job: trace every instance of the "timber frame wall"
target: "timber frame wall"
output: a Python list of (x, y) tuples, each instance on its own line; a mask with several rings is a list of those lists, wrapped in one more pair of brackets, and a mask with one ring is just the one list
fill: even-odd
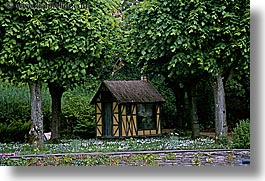
[[(161, 108), (161, 104), (157, 103), (151, 103), (155, 105), (154, 117), (155, 121), (156, 124), (155, 129), (148, 129), (142, 130), (138, 129), (137, 124), (137, 103), (119, 103), (115, 101), (111, 103), (111, 122), (112, 126), (111, 133), (112, 134), (107, 137), (117, 137), (115, 138), (122, 137), (146, 136), (157, 135), (161, 134), (161, 119), (160, 114)], [(97, 137), (105, 137), (103, 133), (105, 128), (104, 129), (103, 116), (103, 111), (102, 111), (104, 102), (101, 102), (101, 99), (100, 94), (95, 104), (96, 108), (96, 133)], [(143, 104), (145, 103), (140, 103)]]

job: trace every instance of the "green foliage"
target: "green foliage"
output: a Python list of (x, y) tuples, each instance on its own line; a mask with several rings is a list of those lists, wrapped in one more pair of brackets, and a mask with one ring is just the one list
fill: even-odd
[(137, 61), (145, 71), (161, 72), (170, 77), (178, 78), (195, 75), (197, 76), (205, 72), (212, 74), (220, 73), (220, 71), (225, 71), (231, 67), (241, 67), (241, 71), (246, 70), (249, 65), (249, 28), (250, 14), (249, 1), (229, 1), (223, 0), (219, 1), (209, 0), (205, 1), (167, 0), (157, 0), (155, 1), (144, 1), (126, 11), (126, 22), (129, 33), (130, 45), (131, 50), (128, 58), (132, 61)]
[(205, 79), (199, 81), (197, 85), (197, 98), (198, 96), (197, 103), (197, 110), (198, 118), (200, 125), (201, 130), (209, 132), (214, 132), (215, 124), (214, 119), (215, 121), (214, 108), (215, 110), (214, 102), (212, 86), (210, 80), (205, 78)]
[(173, 123), (176, 119), (176, 100), (175, 96), (173, 92), (165, 82), (165, 78), (161, 75), (153, 75), (152, 78), (149, 76), (147, 77), (150, 77), (150, 81), (162, 96), (165, 98), (166, 102), (162, 105), (161, 114), (161, 118), (162, 128), (169, 129), (170, 129)]
[(233, 129), (232, 136), (233, 146), (234, 148), (238, 148), (243, 149), (250, 148), (250, 120), (246, 119), (247, 120), (240, 120), (240, 122), (235, 125), (237, 126)]
[(176, 159), (176, 155), (173, 153), (169, 153), (161, 159), (163, 160), (161, 161), (172, 160)]
[[(77, 137), (85, 139), (95, 137), (96, 135), (96, 124), (94, 120), (91, 120), (83, 119), (78, 121), (77, 122), (77, 123), (75, 127), (74, 126), (73, 134)], [(91, 118), (94, 118), (92, 115)]]
[(0, 158), (0, 166), (28, 166), (29, 162), (28, 164), (29, 160), (23, 158), (15, 161), (7, 157), (5, 158)]
[(198, 153), (196, 153), (192, 156), (194, 157), (191, 161), (192, 164), (199, 166), (201, 166), (202, 162), (202, 158), (203, 154), (200, 152)]
[[(239, 1), (232, 1), (222, 0), (218, 1), (212, 0), (197, 0), (193, 1), (179, 0), (156, 0), (154, 1), (149, 0), (140, 2), (126, 10), (126, 16), (125, 21), (128, 32), (128, 46), (130, 50), (127, 57), (128, 61), (135, 62), (139, 65), (146, 74), (151, 73), (161, 74), (167, 79), (176, 84), (181, 83), (185, 85), (193, 84), (206, 77), (217, 75), (227, 76), (232, 70), (236, 70), (241, 73), (234, 75), (249, 74), (249, 63), (250, 45), (249, 47), (250, 38), (249, 34), (250, 28), (250, 4), (249, 0)], [(214, 120), (210, 111), (213, 111), (214, 106), (212, 106), (213, 99), (207, 96), (202, 96), (198, 102), (201, 103), (206, 99), (209, 106), (198, 108), (198, 111), (201, 117), (199, 119), (205, 122), (204, 128), (214, 125)], [(237, 121), (232, 112), (227, 111), (231, 120)], [(243, 100), (247, 99), (245, 95)]]
[(95, 110), (94, 106), (90, 104), (91, 99), (96, 92), (99, 82), (96, 81), (92, 82), (88, 82), (70, 91), (65, 92), (62, 99), (62, 131), (63, 137), (80, 138), (84, 138), (84, 139), (88, 138), (95, 137), (96, 131), (95, 114)]
[[(30, 118), (30, 112), (29, 93), (29, 89), (27, 85), (22, 83), (16, 84), (4, 82), (0, 81), (0, 90), (1, 94), (0, 101), (0, 123), (10, 124), (10, 122), (15, 121), (20, 121), (23, 123), (29, 122)], [(46, 123), (44, 127), (44, 131), (48, 131), (50, 127), (46, 127), (50, 119), (51, 113), (50, 109), (51, 107), (51, 99), (48, 92), (47, 88), (43, 85), (42, 92), (42, 99), (43, 119), (45, 123)]]
[[(190, 162), (193, 165), (201, 165), (213, 163), (220, 164), (220, 156), (223, 157), (223, 161), (232, 164), (234, 159), (237, 160), (243, 157), (249, 157), (249, 153), (244, 151), (240, 154), (228, 151), (222, 152), (219, 151), (201, 152), (197, 150), (206, 149), (217, 148), (213, 139), (202, 139), (192, 140), (185, 138), (171, 137), (149, 138), (139, 139), (139, 138), (123, 140), (124, 139), (96, 139), (82, 140), (78, 139), (72, 140), (64, 140), (59, 144), (52, 144), (48, 143), (43, 151), (36, 150), (32, 145), (26, 144), (0, 144), (0, 165), (3, 166), (11, 165), (38, 166), (84, 166), (107, 165), (112, 166), (119, 165), (144, 166), (153, 166), (160, 165), (161, 161), (166, 163), (166, 165), (181, 163), (186, 163)], [(145, 150), (167, 150), (170, 149), (184, 150), (179, 152), (149, 153)], [(125, 154), (112, 154), (109, 152), (128, 151), (146, 151), (142, 154), (135, 153)], [(25, 158), (24, 155), (30, 155), (30, 157)], [(32, 154), (36, 154), (36, 157), (32, 157)], [(162, 145), (167, 146), (161, 149)], [(192, 151), (185, 152), (185, 150), (192, 150)], [(95, 152), (91, 154), (86, 152)], [(11, 156), (19, 156), (15, 158)], [(68, 152), (75, 152), (72, 154)], [(238, 157), (235, 155), (241, 155)]]
[(124, 164), (126, 164), (134, 166), (158, 166), (158, 162), (154, 159), (158, 158), (158, 154), (137, 154), (126, 156), (114, 156), (99, 154), (97, 155), (78, 155), (80, 156), (73, 155), (69, 155), (61, 157), (57, 156), (49, 156), (45, 157), (42, 159), (35, 158), (25, 159), (24, 158), (17, 160), (13, 160), (9, 158), (0, 158), (0, 166), (100, 166), (104, 165), (109, 166), (116, 166), (120, 164), (126, 165)]
[(221, 136), (219, 137), (215, 137), (215, 139), (216, 143), (220, 145), (224, 145), (224, 147), (230, 147), (231, 146), (231, 142), (228, 138), (228, 136)]
[[(26, 137), (28, 133), (30, 128), (25, 126), (29, 124), (30, 118), (29, 92), (28, 87), (24, 84), (15, 85), (8, 83), (0, 82), (0, 89), (1, 93), (0, 104), (0, 142), (17, 142), (15, 141), (24, 142)], [(62, 132), (64, 137), (88, 138), (95, 137), (95, 119), (94, 106), (90, 105), (90, 101), (94, 94), (98, 85), (97, 81), (92, 82), (88, 82), (83, 85), (76, 88), (71, 91), (66, 91), (62, 99)], [(42, 92), (42, 97), (44, 121), (44, 132), (47, 132), (51, 130), (51, 99), (47, 87), (43, 85)]]
[(7, 124), (11, 121), (17, 120), (21, 119), (24, 123), (25, 122), (30, 120), (29, 103), (29, 92), (28, 88), (24, 85), (21, 84), (16, 86), (14, 85), (3, 82), (0, 81), (0, 95), (1, 93), (0, 102), (0, 123), (7, 123)]
[[(26, 141), (25, 136), (27, 138), (30, 127), (29, 121), (31, 120), (30, 115), (29, 92), (28, 86), (24, 84), (16, 84), (8, 83), (0, 81), (0, 90), (1, 94), (0, 101), (0, 133), (1, 137), (0, 138), (0, 142), (15, 142), (17, 141), (22, 142)], [(43, 97), (43, 108), (44, 116), (43, 118), (45, 123), (44, 127), (44, 131), (48, 131), (49, 127), (48, 125), (50, 118), (50, 108), (51, 102), (48, 91), (43, 87), (42, 91)]]
[(189, 137), (167, 136), (159, 137), (141, 138), (119, 139), (99, 139), (95, 138), (87, 139), (63, 139), (60, 143), (56, 144), (52, 144), (48, 142), (45, 144), (45, 148), (41, 151), (36, 149), (34, 145), (31, 145), (27, 143), (22, 144), (20, 143), (0, 143), (0, 153), (10, 153), (19, 152), (20, 155), (27, 154), (34, 154), (32, 153), (41, 154), (59, 153), (80, 152), (112, 152), (125, 151), (132, 150), (130, 151), (151, 150), (189, 150), (212, 149), (232, 149), (226, 145), (216, 144), (214, 138), (207, 137), (205, 138), (190, 139)]
[[(222, 69), (229, 71), (228, 67), (234, 67), (236, 78), (229, 81), (226, 86), (228, 100), (227, 104), (228, 124), (234, 125), (244, 113), (244, 118), (248, 117), (249, 103), (248, 85), (249, 80), (247, 76), (240, 80), (241, 75), (249, 75), (249, 1), (228, 1), (222, 0), (217, 2), (212, 0), (203, 1), (167, 0), (146, 1), (139, 3), (135, 0), (123, 1), (122, 8), (126, 12), (119, 17), (114, 18), (113, 13), (117, 13), (119, 6), (119, 1), (100, 0), (94, 1), (72, 1), (72, 3), (82, 3), (89, 4), (90, 9), (69, 9), (57, 8), (35, 9), (29, 8), (9, 10), (6, 6), (6, 1), (0, 1), (0, 8), (2, 27), (0, 31), (0, 76), (19, 82), (39, 79), (57, 83), (68, 88), (79, 87), (76, 89), (65, 93), (63, 97), (63, 111), (62, 130), (64, 136), (75, 137), (91, 137), (94, 133), (94, 108), (88, 104), (91, 96), (95, 93), (96, 88), (87, 86), (79, 88), (80, 84), (89, 81), (95, 81), (94, 77), (101, 78), (109, 74), (117, 58), (134, 62), (126, 65), (128, 69), (122, 69), (109, 79), (127, 80), (140, 78), (140, 71), (137, 66), (141, 67), (147, 74), (152, 82), (167, 101), (163, 106), (162, 113), (163, 127), (169, 126), (176, 117), (175, 97), (173, 93), (164, 82), (169, 76), (176, 83), (185, 81), (188, 76), (193, 75), (198, 76), (203, 72), (212, 73)], [(28, 89), (24, 87), (22, 92), (16, 89), (2, 92), (0, 83), (1, 100), (0, 105), (0, 123), (9, 124), (10, 121), (21, 121), (25, 124), (30, 118)], [(210, 89), (210, 84), (197, 90), (201, 94), (198, 99), (198, 107), (199, 121), (204, 129), (214, 127), (213, 110)], [(51, 114), (50, 107), (51, 103), (44, 87), (43, 99), (44, 129), (49, 131)], [(14, 1), (13, 2), (36, 4), (44, 3), (48, 1)], [(235, 109), (240, 107), (244, 102), (244, 110)], [(128, 31), (122, 32), (121, 27)], [(124, 20), (123, 24), (119, 24)]]
[[(117, 11), (119, 3), (117, 0), (113, 1), (104, 0), (96, 1), (71, 1), (71, 4), (68, 0), (58, 1), (62, 4), (67, 4), (71, 8), (33, 8), (34, 6), (55, 3), (54, 1), (40, 1), (35, 0), (31, 1), (11, 1), (16, 5), (27, 4), (31, 6), (27, 8), (15, 7), (11, 9), (6, 6), (6, 1), (0, 1), (1, 7), (0, 11), (3, 16), (0, 17), (0, 21), (3, 22), (0, 37), (1, 44), (0, 51), (0, 69), (3, 77), (20, 82), (21, 81), (33, 81), (38, 80), (53, 82), (69, 88), (75, 86), (89, 78), (89, 74), (97, 76), (107, 67), (112, 58), (114, 41), (118, 39), (120, 31), (119, 23), (119, 19), (111, 15)], [(87, 7), (79, 8), (75, 5), (85, 4)]]
[(106, 77), (106, 79), (111, 80), (139, 80), (141, 76), (141, 72), (139, 68), (138, 68), (136, 64), (132, 63), (125, 63), (125, 65), (116, 71), (115, 71), (113, 75), (111, 76)]
[[(232, 79), (228, 79), (225, 86), (226, 92), (226, 101), (227, 115), (228, 125), (231, 130), (232, 130), (240, 120), (250, 118), (250, 75), (239, 71), (235, 71), (233, 76)], [(240, 74), (240, 77), (236, 76)]]
[(11, 121), (9, 124), (5, 123), (0, 123), (0, 142), (22, 142), (26, 141), (29, 132), (30, 126), (30, 121), (24, 123), (20, 120), (16, 121)]
[[(116, 58), (117, 42), (120, 38), (121, 33), (120, 24), (120, 19), (113, 16), (120, 4), (120, 0), (97, 0), (99, 1), (77, 0), (72, 1), (64, 0), (55, 2), (51, 0), (46, 1), (42, 0), (13, 0), (14, 7), (8, 7), (6, 1), (1, 0), (0, 17), (1, 24), (0, 43), (0, 78), (8, 79), (9, 81), (22, 82), (31, 82), (38, 81), (47, 83), (51, 86), (51, 83), (61, 88), (68, 89), (73, 88), (89, 80), (93, 80), (94, 77), (99, 78), (105, 73), (110, 71), (109, 66), (114, 58)], [(67, 5), (67, 8), (59, 6), (53, 7), (57, 4), (62, 5)], [(90, 121), (85, 117), (79, 117), (76, 119), (83, 119)], [(77, 113), (73, 113), (75, 117)]]

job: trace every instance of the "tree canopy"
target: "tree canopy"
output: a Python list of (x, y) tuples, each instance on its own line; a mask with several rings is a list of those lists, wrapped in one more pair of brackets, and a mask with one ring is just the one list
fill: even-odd
[[(120, 1), (100, 0), (49, 1), (37, 0), (15, 0), (11, 3), (0, 0), (0, 18), (1, 22), (0, 33), (0, 77), (15, 82), (38, 83), (47, 83), (53, 98), (61, 99), (63, 92), (84, 82), (93, 81), (97, 78), (108, 78), (111, 72), (116, 74), (111, 79), (121, 78), (126, 79), (139, 75), (138, 70), (134, 72), (136, 63), (143, 73), (149, 75), (162, 75), (166, 85), (171, 87), (176, 97), (177, 111), (183, 115), (183, 106), (186, 100), (185, 94), (189, 88), (188, 94), (191, 112), (196, 112), (196, 84), (202, 79), (214, 88), (215, 101), (221, 100), (221, 102), (215, 102), (216, 118), (225, 119), (225, 98), (223, 82), (230, 89), (234, 87), (240, 88), (243, 74), (245, 79), (249, 78), (249, 42), (250, 14), (249, 1), (222, 0), (218, 1), (210, 0), (147, 0), (143, 1), (133, 0)], [(125, 63), (132, 62), (128, 69), (118, 74), (117, 72)], [(232, 82), (230, 77), (236, 77)], [(227, 125), (224, 120), (223, 126)], [(57, 108), (61, 107), (59, 102)], [(193, 115), (195, 122), (197, 118)], [(244, 88), (248, 86), (247, 82)]]
[[(118, 19), (112, 15), (117, 11), (118, 1), (70, 1), (55, 1), (14, 1), (13, 8), (8, 8), (2, 0), (1, 11), (1, 19), (2, 24), (1, 29), (1, 44), (0, 62), (2, 75), (20, 81), (30, 81), (40, 79), (44, 81), (58, 82), (63, 86), (67, 85), (71, 87), (87, 79), (91, 75), (98, 76), (102, 69), (110, 63), (111, 52), (113, 43), (116, 34), (120, 33)], [(69, 9), (61, 5), (62, 9), (55, 6), (56, 3), (65, 3)], [(39, 8), (41, 5), (50, 5), (49, 7)], [(28, 4), (32, 5), (27, 8)]]
[(192, 73), (199, 73), (195, 70), (206, 71), (209, 73), (218, 73), (225, 70), (233, 64), (246, 66), (242, 68), (248, 69), (249, 61), (249, 22), (250, 16), (249, 1), (234, 1), (222, 0), (217, 2), (212, 0), (203, 1), (197, 0), (190, 1), (180, 0), (168, 1), (156, 0), (154, 1), (147, 1), (141, 2), (127, 11), (126, 18), (130, 33), (129, 37), (131, 44), (131, 52), (132, 56), (139, 58), (139, 64), (143, 65), (143, 68), (148, 71), (168, 72), (168, 77), (177, 76), (181, 76)]
[(1, 77), (17, 82), (29, 82), (31, 98), (31, 117), (35, 126), (40, 127), (39, 140), (41, 140), (42, 134), (41, 90), (41, 83), (47, 82), (49, 87), (52, 98), (53, 122), (53, 135), (57, 135), (59, 127), (59, 120), (61, 109), (61, 100), (62, 94), (66, 89), (74, 87), (94, 77), (99, 77), (106, 72), (111, 72), (110, 66), (115, 55), (114, 49), (115, 44), (121, 33), (119, 24), (120, 20), (114, 16), (118, 9), (119, 5), (119, 1), (99, 0), (101, 1), (67, 1), (69, 0), (61, 1), (18, 1), (11, 3), (1, 2), (0, 14), (4, 14), (0, 18), (2, 24), (0, 42), (1, 40), (0, 55), (0, 72)]
[(126, 19), (126, 23), (129, 33), (128, 37), (130, 45), (129, 60), (136, 61), (145, 73), (155, 72), (161, 74), (176, 85), (180, 82), (184, 82), (188, 85), (196, 84), (197, 80), (207, 77), (211, 77), (213, 82), (216, 110), (216, 123), (221, 122), (222, 127), (226, 127), (225, 114), (225, 94), (223, 88), (223, 79), (229, 77), (235, 68), (249, 74), (249, 58), (250, 50), (249, 43), (250, 39), (249, 35), (250, 11), (250, 5), (249, 1), (222, 0), (218, 1), (210, 0), (193, 0), (189, 1), (181, 0), (166, 1), (162, 0), (148, 0), (139, 3), (128, 10), (125, 15)]

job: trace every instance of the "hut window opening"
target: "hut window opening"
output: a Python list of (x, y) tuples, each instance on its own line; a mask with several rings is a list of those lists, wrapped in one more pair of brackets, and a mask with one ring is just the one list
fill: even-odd
[(155, 117), (154, 110), (154, 104), (138, 104), (137, 107), (137, 122), (138, 130), (151, 130), (156, 129)]

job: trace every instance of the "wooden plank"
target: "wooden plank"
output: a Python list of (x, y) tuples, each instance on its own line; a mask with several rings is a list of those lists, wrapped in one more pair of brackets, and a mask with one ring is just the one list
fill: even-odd
[(101, 138), (102, 134), (102, 126), (97, 126), (97, 136), (100, 136)]
[(119, 124), (119, 121), (118, 120), (119, 116), (116, 112), (113, 116), (113, 124)]
[(144, 132), (145, 131), (142, 130), (138, 131), (138, 135), (142, 136), (143, 134), (144, 136)]
[(102, 111), (102, 104), (99, 102), (97, 102), (96, 105), (96, 113), (101, 113)]
[(128, 114), (126, 119), (127, 123), (127, 134), (128, 136), (132, 136), (133, 134), (132, 133), (132, 129), (131, 116), (129, 115)]
[(127, 136), (127, 123), (126, 118), (127, 120), (126, 113), (126, 109), (125, 105), (121, 105), (121, 110), (120, 108), (121, 112), (121, 117), (122, 121), (121, 119), (122, 123), (122, 136), (125, 137)]
[(124, 105), (121, 106), (121, 111), (122, 115), (126, 115), (126, 106)]
[(161, 134), (161, 130), (160, 123), (161, 125), (160, 120), (160, 115), (157, 115), (157, 134)]
[(156, 130), (151, 130), (150, 133), (151, 131), (151, 135), (156, 135)]
[(157, 105), (157, 114), (160, 114), (160, 107), (161, 106)]
[(157, 105), (157, 112), (156, 119), (157, 127), (156, 125), (157, 133), (157, 134), (161, 134), (161, 125), (160, 112), (160, 105)]
[(132, 125), (131, 126), (133, 131), (133, 135), (136, 136), (137, 134), (137, 130), (136, 123), (137, 125), (136, 120), (136, 115), (133, 115), (132, 118), (132, 123), (131, 121)]
[[(130, 128), (131, 136), (137, 136), (137, 132), (136, 121), (136, 115), (132, 114), (128, 119), (130, 124)], [(133, 109), (134, 105), (132, 108), (132, 112), (135, 112), (133, 111), (134, 107)]]
[(101, 114), (98, 114), (96, 115), (97, 125), (102, 125), (102, 118)]
[(151, 130), (144, 130), (144, 135), (151, 135)]
[(127, 116), (121, 116), (122, 121), (121, 119), (122, 122), (121, 125), (122, 123), (122, 135), (123, 137), (127, 136), (126, 133), (127, 129), (127, 125), (126, 122), (127, 124), (126, 117)]
[(137, 114), (136, 109), (136, 103), (133, 107), (133, 110), (132, 111), (135, 116)]
[(118, 103), (117, 102), (113, 102), (113, 111), (114, 113), (118, 113)]
[(130, 123), (129, 123), (127, 115), (125, 116), (126, 118), (125, 119), (126, 131), (125, 129), (126, 135), (126, 136), (130, 136), (132, 134), (129, 134), (130, 127)]
[(113, 126), (113, 135), (115, 136), (119, 136), (119, 126)]

